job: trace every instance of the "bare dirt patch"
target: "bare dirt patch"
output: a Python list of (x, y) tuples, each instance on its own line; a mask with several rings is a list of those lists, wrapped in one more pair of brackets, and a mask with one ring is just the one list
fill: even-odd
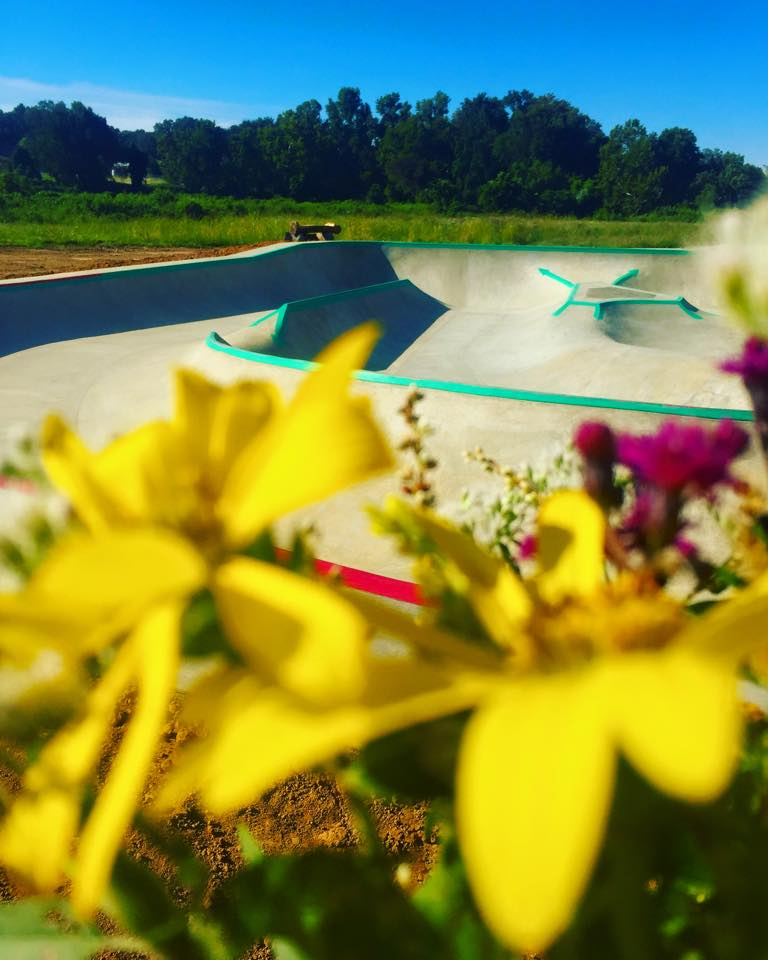
[(0, 280), (79, 271), (105, 269), (112, 267), (137, 265), (180, 260), (230, 255), (259, 247), (268, 246), (277, 241), (265, 241), (241, 246), (201, 248), (137, 247), (68, 247), (41, 249), (9, 246), (0, 248)]

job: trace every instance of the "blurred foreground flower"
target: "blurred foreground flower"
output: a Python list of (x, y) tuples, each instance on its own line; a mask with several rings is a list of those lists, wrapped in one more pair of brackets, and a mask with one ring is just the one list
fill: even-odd
[[(689, 801), (709, 801), (728, 784), (740, 748), (741, 716), (736, 694), (736, 667), (744, 653), (762, 642), (768, 603), (768, 577), (710, 616), (695, 621), (651, 582), (626, 575), (613, 584), (603, 583), (604, 515), (587, 495), (570, 491), (553, 495), (541, 508), (537, 543), (539, 574), (527, 583), (447, 522), (392, 500), (380, 518), (421, 556), (420, 571), (430, 559), (445, 582), (470, 605), (481, 631), (474, 636), (457, 636), (360, 595), (349, 600), (384, 633), (404, 640), (410, 652), (399, 659), (369, 663), (363, 695), (335, 708), (260, 696), (245, 675), (235, 685), (199, 688), (195, 714), (217, 734), (210, 741), (186, 750), (159, 803), (167, 808), (197, 790), (217, 810), (236, 809), (286, 767), (286, 755), (305, 765), (327, 759), (339, 750), (418, 722), (475, 707), (462, 742), (457, 779), (457, 821), (466, 867), (482, 914), (501, 941), (521, 950), (543, 949), (565, 928), (587, 882), (599, 848), (611, 800), (617, 755), (621, 751), (658, 789)], [(244, 760), (257, 735), (262, 747)]]
[(716, 219), (716, 229), (713, 268), (727, 304), (735, 318), (754, 334), (768, 338), (768, 196), (764, 196), (744, 210), (731, 210)]
[[(43, 457), (53, 481), (66, 493), (89, 532), (74, 534), (55, 546), (23, 592), (0, 596), (0, 651), (19, 641), (45, 646), (53, 635), (73, 659), (97, 658), (105, 671), (73, 723), (51, 738), (24, 777), (24, 787), (0, 828), (0, 863), (29, 877), (41, 889), (51, 889), (70, 875), (74, 907), (84, 914), (98, 907), (118, 847), (132, 819), (177, 685), (184, 613), (192, 597), (210, 589), (229, 634), (217, 633), (207, 654), (209, 681), (226, 686), (241, 669), (261, 696), (287, 696), (312, 703), (338, 702), (359, 695), (365, 682), (363, 659), (366, 624), (361, 615), (328, 589), (273, 565), (232, 552), (249, 546), (273, 520), (290, 510), (326, 496), (392, 465), (389, 450), (373, 419), (366, 399), (348, 396), (349, 373), (364, 363), (378, 333), (372, 324), (342, 337), (318, 358), (321, 365), (303, 381), (287, 407), (268, 383), (241, 383), (221, 389), (191, 371), (178, 374), (175, 419), (142, 426), (93, 455), (57, 417), (50, 418), (44, 428)], [(105, 782), (84, 823), (80, 824), (84, 792), (98, 761), (120, 697), (135, 687), (138, 701)], [(73, 841), (80, 832), (76, 857), (71, 861)]]

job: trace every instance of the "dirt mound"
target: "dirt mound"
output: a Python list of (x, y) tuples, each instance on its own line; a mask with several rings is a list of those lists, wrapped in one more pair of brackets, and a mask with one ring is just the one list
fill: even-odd
[(42, 249), (19, 247), (0, 247), (0, 280), (68, 272), (90, 270), (199, 258), (230, 255), (258, 247), (268, 246), (277, 241), (264, 241), (246, 245), (204, 248), (132, 247), (67, 247)]

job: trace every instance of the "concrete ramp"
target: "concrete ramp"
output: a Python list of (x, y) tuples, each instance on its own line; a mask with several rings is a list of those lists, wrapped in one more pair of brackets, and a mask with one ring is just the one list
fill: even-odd
[(220, 339), (257, 353), (310, 361), (333, 340), (344, 332), (370, 320), (377, 322), (382, 330), (382, 335), (366, 365), (365, 370), (384, 370), (394, 363), (447, 309), (444, 304), (422, 291), (408, 280), (399, 280), (323, 296), (292, 301), (282, 305), (279, 310), (257, 321), (248, 329)]

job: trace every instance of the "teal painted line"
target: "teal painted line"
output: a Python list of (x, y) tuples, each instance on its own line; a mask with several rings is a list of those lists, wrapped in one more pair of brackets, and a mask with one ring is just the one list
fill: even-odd
[[(754, 418), (751, 410), (737, 410), (652, 403), (641, 401), (625, 401), (607, 398), (579, 396), (473, 385), (447, 381), (396, 377), (369, 371), (357, 371), (354, 376), (357, 380), (396, 386), (420, 388), (476, 396), (569, 406), (617, 410), (705, 419), (729, 419), (750, 423)], [(307, 361), (256, 353), (231, 346), (216, 333), (212, 332), (205, 341), (209, 348), (252, 362), (304, 371), (315, 369), (317, 364)]]
[(286, 304), (283, 304), (276, 312), (277, 318), (274, 331), (271, 338), (273, 343), (277, 343), (278, 339), (279, 339), (286, 314)]
[(504, 250), (523, 251), (560, 252), (613, 254), (690, 256), (692, 251), (681, 248), (642, 248), (571, 246), (563, 245), (485, 244), (396, 241), (337, 241), (338, 245), (365, 244), (379, 246), (390, 246), (415, 248), (454, 249), (500, 251)]
[(668, 305), (677, 306), (691, 317), (698, 320), (704, 319), (689, 308), (683, 302), (683, 297), (668, 299), (636, 299), (630, 298), (614, 299), (606, 301), (585, 301), (570, 299), (552, 316), (556, 316), (569, 306), (580, 306), (595, 307), (594, 314), (595, 319), (601, 320), (605, 311), (610, 307), (621, 305), (645, 305), (654, 306)]
[(562, 305), (553, 312), (552, 316), (556, 317), (562, 314), (573, 303), (578, 289), (578, 285), (574, 284), (571, 289), (567, 298)]
[(248, 327), (255, 327), (270, 319), (276, 315), (278, 315), (281, 309), (279, 308), (270, 311), (260, 318), (252, 322)]
[(614, 280), (611, 285), (620, 286), (628, 280), (636, 277), (639, 273), (639, 269), (634, 268), (627, 271), (623, 274)]
[(283, 305), (290, 313), (299, 312), (327, 304), (358, 298), (408, 286), (414, 286), (409, 279), (400, 279), (336, 292), (293, 301), (288, 301)]
[[(401, 247), (419, 249), (446, 249), (467, 250), (547, 252), (673, 256), (688, 256), (692, 252), (681, 248), (637, 248), (549, 245), (506, 245), (396, 241), (345, 241), (333, 241), (333, 246)], [(54, 284), (86, 284), (116, 277), (163, 272), (179, 272), (188, 270), (217, 269), (250, 266), (254, 259), (271, 258), (295, 253), (298, 245), (291, 244), (277, 249), (259, 248), (252, 254), (228, 258), (196, 259), (192, 261), (139, 266), (117, 270), (114, 274), (109, 270), (90, 275), (58, 278), (41, 278), (37, 280), (24, 282), (24, 287), (33, 288), (39, 283)], [(3, 288), (17, 289), (21, 284), (12, 280), (7, 283), (0, 283), (0, 295)]]
[(570, 288), (575, 289), (578, 285), (578, 284), (563, 277), (555, 273), (547, 268), (539, 267), (538, 272), (542, 275), (558, 282)]

